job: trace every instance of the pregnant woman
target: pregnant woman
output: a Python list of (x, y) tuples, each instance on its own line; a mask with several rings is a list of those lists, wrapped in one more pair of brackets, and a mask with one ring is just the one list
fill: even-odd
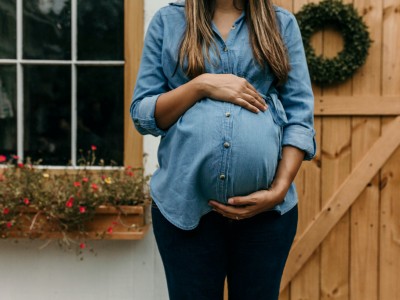
[(270, 0), (187, 0), (173, 3), (159, 10), (153, 18), (147, 31), (141, 63), (131, 108), (131, 115), (138, 132), (161, 137), (158, 153), (159, 167), (151, 179), (150, 187), (153, 200), (152, 213), (154, 233), (164, 266), (170, 300), (192, 299), (219, 300), (223, 297), (224, 279), (228, 279), (229, 299), (254, 300), (262, 299), (271, 300), (278, 299), (281, 276), (297, 227), (297, 197), (293, 181), (303, 160), (310, 160), (315, 154), (313, 119), (313, 96), (299, 28), (293, 15), (287, 11), (272, 4)]

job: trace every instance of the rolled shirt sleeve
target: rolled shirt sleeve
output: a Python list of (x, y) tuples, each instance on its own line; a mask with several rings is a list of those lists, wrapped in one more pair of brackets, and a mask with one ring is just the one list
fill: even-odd
[(288, 52), (291, 70), (288, 75), (288, 79), (283, 85), (278, 88), (281, 100), (287, 116), (288, 121), (283, 130), (282, 146), (290, 145), (305, 151), (305, 160), (310, 160), (315, 156), (316, 150), (314, 123), (314, 98), (307, 64), (303, 45), (300, 31), (296, 19), (292, 14), (288, 13), (290, 19), (288, 22), (283, 35)]
[(151, 21), (146, 33), (139, 71), (133, 97), (130, 108), (130, 114), (136, 129), (143, 135), (150, 134), (154, 136), (162, 136), (166, 134), (166, 131), (162, 130), (157, 126), (154, 114), (157, 100), (160, 95), (168, 91), (168, 81), (164, 74), (162, 66), (163, 29), (164, 29), (161, 13), (158, 11)]

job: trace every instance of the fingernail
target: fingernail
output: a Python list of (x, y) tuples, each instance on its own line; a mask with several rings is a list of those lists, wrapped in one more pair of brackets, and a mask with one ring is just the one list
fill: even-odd
[(228, 198), (228, 203), (230, 204), (234, 204), (232, 203), (234, 202), (232, 198), (230, 198), (229, 200)]

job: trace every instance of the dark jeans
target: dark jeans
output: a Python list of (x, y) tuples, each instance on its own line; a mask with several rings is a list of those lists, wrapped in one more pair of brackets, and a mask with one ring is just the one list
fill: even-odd
[(297, 229), (298, 210), (296, 206), (284, 215), (271, 211), (262, 213), (251, 218), (237, 221), (228, 219), (214, 212), (209, 213), (202, 217), (199, 226), (192, 230), (187, 231), (179, 229), (164, 218), (155, 204), (152, 208), (152, 215), (154, 232), (165, 270), (170, 300), (223, 300), (223, 288), (226, 275), (228, 279), (229, 300), (278, 300), (280, 283), (284, 266)]

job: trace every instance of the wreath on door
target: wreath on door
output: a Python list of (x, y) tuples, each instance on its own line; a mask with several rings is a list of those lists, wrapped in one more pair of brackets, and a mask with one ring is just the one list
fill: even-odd
[[(352, 4), (344, 4), (339, 0), (324, 0), (317, 4), (311, 3), (304, 6), (296, 15), (301, 32), (311, 78), (314, 83), (321, 86), (335, 84), (343, 82), (350, 78), (365, 62), (372, 42), (367, 27)], [(311, 45), (310, 40), (313, 34), (321, 30), (328, 25), (338, 29), (342, 36), (344, 41), (344, 49), (333, 58), (326, 58), (321, 55), (316, 55), (315, 51)]]

